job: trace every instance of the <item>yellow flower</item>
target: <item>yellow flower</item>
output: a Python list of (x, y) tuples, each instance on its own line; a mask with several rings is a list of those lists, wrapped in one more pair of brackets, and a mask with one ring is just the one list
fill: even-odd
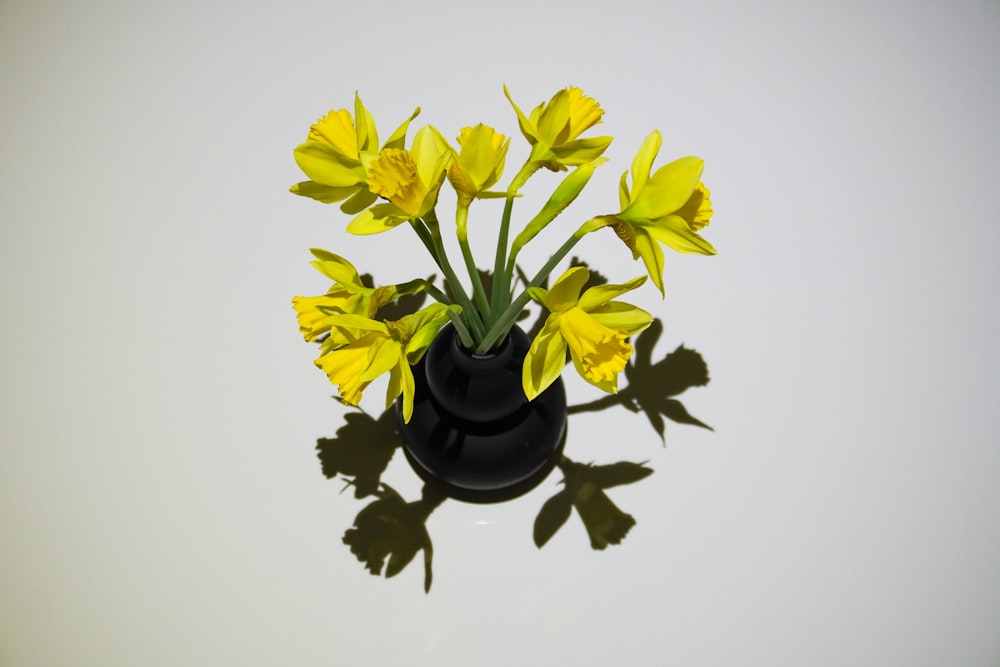
[(373, 318), (379, 308), (401, 296), (418, 290), (417, 281), (401, 285), (393, 285), (374, 288), (364, 285), (355, 267), (346, 259), (322, 249), (311, 249), (312, 254), (318, 259), (311, 264), (334, 282), (327, 294), (316, 296), (297, 296), (292, 299), (293, 308), (296, 310), (300, 331), (307, 342), (315, 341), (325, 334), (329, 334), (322, 344), (322, 350), (327, 351), (344, 345), (351, 341), (338, 329), (333, 329), (331, 323), (334, 316), (345, 314), (353, 314)]
[[(379, 152), (377, 130), (373, 119), (356, 93), (354, 119), (346, 109), (333, 110), (311, 126), (307, 140), (294, 149), (295, 161), (310, 180), (293, 185), (290, 192), (326, 203), (331, 203), (348, 199), (340, 208), (347, 214), (357, 213), (375, 202), (377, 195), (367, 185), (367, 169)], [(399, 126), (381, 149), (400, 149), (404, 144), (408, 125), (419, 112), (418, 107), (411, 116)]]
[(365, 388), (375, 379), (386, 372), (390, 373), (386, 397), (386, 409), (402, 393), (404, 421), (408, 422), (413, 411), (414, 380), (410, 366), (418, 362), (447, 318), (448, 307), (438, 302), (419, 311), (395, 321), (381, 322), (356, 314), (331, 315), (330, 322), (349, 342), (320, 356), (315, 362), (339, 388), (343, 402), (352, 405), (358, 404)]
[(617, 393), (617, 375), (624, 369), (633, 349), (626, 339), (648, 327), (652, 319), (649, 313), (633, 305), (611, 300), (645, 283), (646, 276), (641, 276), (620, 285), (598, 285), (580, 293), (590, 276), (586, 267), (573, 267), (565, 272), (549, 290), (534, 288), (529, 289), (532, 298), (545, 306), (551, 312), (530, 348), (523, 366), (522, 379), (526, 396), (532, 400), (558, 378), (564, 368), (567, 347), (578, 373), (590, 383), (610, 393)]
[(620, 183), (620, 200), (623, 211), (613, 216), (602, 216), (596, 219), (602, 224), (611, 226), (633, 253), (634, 259), (641, 257), (654, 284), (664, 293), (663, 280), (664, 256), (659, 244), (664, 244), (678, 252), (716, 255), (714, 247), (696, 232), (708, 225), (713, 212), (709, 191), (700, 180), (703, 169), (703, 160), (691, 156), (678, 159), (660, 168), (650, 176), (651, 168), (662, 142), (660, 131), (655, 131), (647, 137), (631, 164), (632, 186), (627, 183), (628, 172), (623, 173)]
[(502, 197), (504, 193), (491, 193), (487, 191), (501, 178), (505, 164), (505, 159), (510, 139), (481, 123), (473, 127), (462, 128), (461, 134), (457, 139), (461, 150), (455, 157), (448, 171), (448, 178), (457, 193), (460, 206), (468, 207), (475, 197)]
[(521, 132), (532, 146), (531, 153), (525, 166), (512, 183), (511, 188), (514, 192), (536, 168), (545, 167), (553, 171), (562, 171), (568, 166), (587, 164), (598, 158), (610, 144), (613, 138), (604, 136), (585, 139), (578, 138), (582, 132), (601, 122), (603, 111), (595, 100), (585, 95), (581, 89), (572, 87), (558, 91), (548, 102), (538, 105), (527, 118), (512, 99), (508, 89), (504, 85), (504, 92), (516, 112)]
[(368, 188), (377, 195), (386, 199), (389, 203), (377, 204), (361, 212), (348, 226), (348, 231), (355, 234), (372, 234), (388, 230), (403, 222), (424, 216), (433, 209), (454, 151), (439, 132), (433, 126), (426, 126), (416, 133), (412, 148), (408, 150), (400, 148), (385, 149), (369, 164), (366, 176)]

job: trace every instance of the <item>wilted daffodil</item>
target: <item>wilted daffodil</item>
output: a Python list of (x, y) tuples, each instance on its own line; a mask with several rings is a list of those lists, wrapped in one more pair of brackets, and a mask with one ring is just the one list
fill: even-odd
[(620, 183), (620, 203), (623, 211), (613, 216), (602, 216), (604, 224), (610, 224), (632, 252), (635, 258), (641, 257), (654, 284), (664, 293), (663, 281), (664, 255), (658, 244), (662, 243), (678, 252), (711, 255), (716, 253), (714, 247), (696, 232), (708, 225), (713, 212), (708, 190), (700, 180), (703, 169), (703, 160), (692, 156), (680, 158), (660, 168), (651, 175), (651, 167), (663, 141), (659, 131), (654, 131), (647, 137), (632, 163), (632, 187), (627, 182), (628, 172), (623, 173)]
[(617, 297), (642, 285), (646, 278), (641, 276), (620, 285), (598, 285), (581, 292), (589, 277), (589, 270), (579, 265), (566, 271), (549, 290), (530, 288), (531, 297), (546, 307), (550, 313), (538, 335), (532, 343), (523, 365), (522, 378), (526, 396), (531, 400), (558, 378), (564, 368), (567, 347), (578, 373), (590, 383), (610, 393), (617, 393), (617, 376), (624, 369), (633, 348), (625, 339), (647, 328), (652, 320), (650, 313), (628, 303), (612, 301)]
[(329, 318), (330, 325), (351, 341), (319, 357), (315, 362), (328, 376), (332, 383), (338, 385), (343, 402), (357, 406), (364, 390), (372, 381), (386, 372), (390, 373), (386, 399), (386, 408), (399, 396), (403, 395), (403, 420), (409, 422), (413, 408), (414, 380), (410, 366), (418, 362), (447, 318), (448, 306), (438, 303), (395, 321), (379, 321), (355, 314), (334, 315)]
[(604, 112), (593, 98), (586, 96), (580, 88), (572, 87), (558, 91), (547, 103), (541, 103), (527, 117), (516, 104), (505, 85), (504, 91), (517, 116), (521, 131), (532, 147), (530, 155), (525, 165), (512, 183), (510, 191), (516, 191), (531, 174), (541, 166), (554, 171), (563, 171), (568, 166), (576, 166), (592, 162), (604, 152), (613, 139), (606, 136), (583, 139), (578, 138), (581, 133), (600, 122)]
[(366, 175), (368, 189), (389, 202), (374, 205), (360, 213), (348, 226), (348, 231), (355, 234), (373, 234), (388, 230), (406, 221), (423, 217), (433, 210), (452, 157), (452, 150), (440, 133), (432, 126), (426, 126), (416, 133), (411, 149), (393, 148), (384, 149), (369, 163)]
[[(373, 119), (356, 93), (355, 100), (355, 118), (345, 109), (333, 110), (310, 127), (307, 140), (294, 149), (295, 161), (310, 180), (293, 185), (290, 192), (326, 203), (332, 203), (348, 199), (340, 208), (346, 213), (355, 214), (375, 202), (377, 195), (366, 186), (368, 165), (379, 155), (377, 130)], [(381, 149), (389, 150), (402, 148), (410, 121), (420, 112), (418, 107), (410, 117), (399, 126)]]

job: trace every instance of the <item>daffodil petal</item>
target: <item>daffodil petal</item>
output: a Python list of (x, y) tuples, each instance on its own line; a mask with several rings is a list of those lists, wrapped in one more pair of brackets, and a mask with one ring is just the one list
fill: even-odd
[(625, 211), (632, 217), (650, 219), (656, 219), (675, 212), (686, 203), (700, 180), (704, 166), (703, 160), (692, 155), (674, 161), (658, 169), (649, 179), (641, 196), (634, 189), (633, 197), (636, 201)]
[(409, 118), (406, 120), (397, 128), (386, 142), (383, 148), (396, 148), (400, 149), (404, 148), (405, 142), (405, 136), (410, 123), (421, 111), (420, 107), (417, 107)]
[(529, 287), (527, 290), (529, 297), (537, 303), (544, 305), (548, 297), (548, 290), (540, 287)]
[(533, 125), (513, 100), (505, 83), (504, 86), (504, 93), (516, 114), (521, 132), (531, 145), (538, 143), (538, 135)]
[(619, 191), (620, 207), (623, 211), (627, 208), (630, 202), (630, 191), (627, 180), (628, 170), (622, 173), (619, 183)]
[(570, 166), (579, 165), (594, 161), (604, 153), (613, 140), (611, 136), (602, 136), (571, 141), (561, 145), (555, 146), (550, 149), (562, 164)]
[(320, 273), (334, 281), (348, 287), (348, 286), (356, 288), (362, 286), (356, 270), (350, 263), (344, 263), (337, 261), (328, 261), (318, 260), (311, 263)]
[(524, 361), (522, 371), (522, 385), (528, 400), (532, 400), (544, 391), (560, 376), (565, 365), (566, 357), (566, 343), (559, 333), (558, 316), (550, 316), (546, 323), (532, 343)]
[[(652, 165), (662, 145), (662, 135), (657, 129), (647, 136), (633, 160), (631, 169), (632, 179), (632, 192), (638, 195), (646, 185), (652, 169)], [(621, 208), (627, 208), (624, 203)]]
[(345, 313), (340, 315), (331, 316), (329, 321), (332, 326), (342, 329), (347, 329), (367, 331), (379, 333), (388, 336), (389, 334), (388, 327), (384, 322), (376, 321), (362, 315)]
[(441, 178), (452, 158), (454, 151), (443, 136), (435, 127), (429, 125), (420, 129), (415, 136), (411, 152), (414, 158), (420, 178), (427, 186)]
[(391, 204), (379, 204), (363, 211), (348, 224), (347, 232), (358, 235), (369, 235), (383, 232), (393, 228), (410, 218), (406, 212)]
[(477, 193), (475, 198), (482, 199), (497, 199), (506, 198), (509, 194), (505, 192), (484, 190)]
[(357, 185), (342, 187), (335, 187), (326, 185), (312, 181), (304, 181), (293, 185), (290, 189), (291, 193), (310, 198), (323, 203), (335, 203), (353, 195), (358, 189)]
[(354, 272), (357, 273), (356, 268), (345, 258), (322, 248), (314, 247), (309, 249), (310, 253), (317, 259), (321, 261), (326, 261), (339, 263), (349, 268)]
[(623, 302), (606, 303), (588, 312), (594, 319), (607, 328), (622, 331), (629, 336), (635, 335), (648, 327), (652, 321), (652, 315), (646, 311), (631, 304)]
[(402, 374), (400, 370), (402, 366), (410, 367), (405, 362), (402, 364), (397, 364), (390, 370), (385, 399), (385, 408), (388, 409), (392, 403), (403, 391), (402, 384)]
[(646, 228), (636, 228), (635, 243), (635, 251), (643, 260), (650, 278), (660, 291), (661, 295), (665, 295), (662, 278), (664, 266), (664, 256), (658, 242), (646, 233)]
[(693, 253), (707, 255), (713, 255), (717, 252), (708, 241), (690, 229), (686, 221), (677, 216), (669, 216), (645, 228), (652, 237), (676, 251), (682, 253)]
[(295, 161), (303, 172), (314, 182), (333, 187), (343, 187), (354, 186), (365, 181), (365, 175), (360, 162), (346, 157), (335, 150), (327, 144), (314, 141), (306, 141), (294, 149), (293, 153)]
[[(415, 381), (409, 364), (405, 363), (400, 363), (399, 368), (400, 392), (403, 398), (403, 414), (404, 422), (408, 423), (412, 416), (414, 402), (415, 388)], [(389, 400), (386, 407), (388, 406)]]
[(570, 106), (569, 93), (564, 89), (557, 92), (543, 110), (539, 119), (537, 128), (540, 141), (550, 146), (567, 140), (568, 136), (561, 137), (562, 133), (568, 135), (569, 129)]
[(356, 91), (355, 102), (355, 121), (358, 147), (360, 152), (373, 152), (377, 150), (378, 144), (378, 139), (376, 126), (373, 117), (364, 106), (358, 93)]
[(359, 379), (369, 382), (394, 368), (400, 361), (400, 346), (397, 341), (390, 339), (382, 339), (380, 343), (370, 346), (368, 367), (360, 374)]
[[(447, 311), (450, 309), (442, 303), (435, 303), (405, 318), (399, 323), (404, 329), (404, 335), (408, 340), (405, 351), (406, 357), (411, 364), (417, 363), (448, 319)], [(451, 310), (458, 310), (457, 306)]]
[(371, 381), (361, 380), (361, 375), (367, 365), (369, 357), (369, 340), (361, 339), (343, 347), (339, 348), (321, 356), (314, 363), (327, 374), (331, 383), (338, 385), (344, 402), (351, 405), (357, 405), (360, 400), (363, 391)]
[(566, 310), (576, 305), (581, 291), (589, 278), (589, 270), (581, 265), (569, 269), (559, 277), (548, 293), (545, 304), (550, 311), (554, 313)]
[(340, 210), (346, 214), (351, 215), (357, 214), (377, 201), (378, 197), (366, 187), (360, 187), (354, 195), (340, 206)]
[(639, 287), (645, 282), (647, 277), (644, 275), (632, 279), (622, 284), (607, 284), (594, 286), (586, 290), (579, 299), (578, 305), (586, 311), (589, 312), (593, 309)]

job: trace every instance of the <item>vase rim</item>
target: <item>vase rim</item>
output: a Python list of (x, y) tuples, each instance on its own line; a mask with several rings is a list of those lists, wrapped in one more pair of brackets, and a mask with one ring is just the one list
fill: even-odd
[[(509, 330), (500, 343), (485, 354), (479, 354), (465, 347), (451, 323), (445, 325), (452, 328), (454, 344), (461, 353), (470, 358), (476, 360), (490, 360), (502, 355), (510, 347), (511, 341), (511, 334)], [(511, 330), (518, 327), (514, 325)]]

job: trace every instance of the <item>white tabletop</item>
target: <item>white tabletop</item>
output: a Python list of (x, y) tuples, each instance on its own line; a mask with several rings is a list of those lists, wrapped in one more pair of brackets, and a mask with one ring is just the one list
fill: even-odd
[[(7, 0), (0, 11), (0, 307), (0, 662), (4, 667), (204, 665), (1000, 665), (1000, 540), (997, 289), (1000, 15), (996, 3), (664, 3), (511, 3), (475, 10), (459, 3), (146, 3)], [(536, 267), (586, 216), (617, 211), (617, 181), (648, 131), (665, 135), (659, 163), (689, 154), (703, 156), (716, 214), (704, 235), (720, 250), (716, 257), (667, 255), (664, 301), (649, 284), (632, 299), (663, 321), (655, 359), (683, 345), (703, 355), (712, 381), (675, 397), (712, 431), (667, 420), (662, 442), (645, 416), (619, 408), (571, 416), (566, 454), (579, 463), (645, 462), (655, 473), (606, 495), (637, 522), (620, 544), (594, 551), (576, 513), (540, 550), (531, 536), (542, 503), (562, 489), (558, 472), (527, 496), (495, 506), (446, 501), (427, 519), (435, 579), (425, 595), (421, 556), (391, 580), (370, 575), (341, 540), (366, 503), (320, 470), (316, 440), (335, 437), (347, 414), (298, 333), (290, 297), (323, 292), (328, 284), (308, 266), (310, 246), (331, 249), (388, 284), (435, 271), (409, 229), (353, 238), (339, 210), (287, 193), (302, 176), (291, 157), (312, 122), (331, 108), (350, 108), (357, 89), (386, 135), (416, 107), (451, 140), (463, 125), (485, 122), (511, 137), (510, 176), (528, 153), (502, 89), (503, 82), (526, 111), (567, 85), (579, 85), (607, 110), (599, 132), (616, 138), (585, 193), (524, 252), (524, 263)], [(610, 231), (585, 238), (576, 252), (616, 283), (644, 272)], [(495, 239), (499, 203), (475, 206), (468, 226), (478, 257)], [(524, 224), (559, 180), (546, 172), (530, 182), (515, 207), (515, 224)], [(398, 451), (382, 479), (409, 501), (418, 500), (421, 486)], [(602, 395), (567, 369), (569, 403), (584, 404)], [(381, 389), (372, 388), (361, 405), (377, 416)]]

